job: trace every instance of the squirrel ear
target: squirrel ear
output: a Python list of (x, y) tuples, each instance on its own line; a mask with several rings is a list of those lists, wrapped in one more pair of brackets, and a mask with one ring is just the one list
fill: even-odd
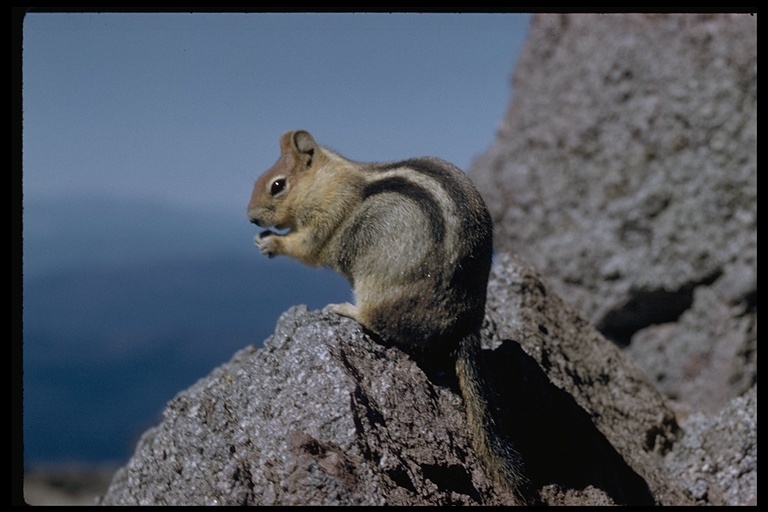
[(306, 131), (301, 130), (294, 132), (293, 137), (293, 141), (296, 148), (299, 152), (308, 154), (311, 156), (313, 155), (316, 143), (312, 136)]

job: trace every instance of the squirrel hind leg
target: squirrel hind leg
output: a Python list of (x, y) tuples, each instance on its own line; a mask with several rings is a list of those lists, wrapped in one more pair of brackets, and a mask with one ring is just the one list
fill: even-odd
[(329, 304), (323, 308), (323, 312), (328, 313), (333, 313), (342, 316), (350, 318), (360, 323), (360, 316), (358, 307), (348, 302), (343, 303), (335, 304)]

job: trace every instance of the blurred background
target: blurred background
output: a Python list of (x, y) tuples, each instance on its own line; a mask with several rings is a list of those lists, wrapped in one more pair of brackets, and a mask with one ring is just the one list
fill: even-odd
[(441, 156), (466, 170), (474, 156), (487, 149), (512, 95), (510, 76), (531, 20), (526, 14), (137, 14), (27, 13), (22, 24), (23, 388), (23, 450), (25, 471), (57, 464), (124, 465), (141, 433), (156, 423), (166, 402), (249, 344), (260, 345), (273, 331), (278, 316), (292, 305), (305, 304), (311, 309), (352, 298), (348, 283), (328, 270), (307, 268), (286, 258), (266, 259), (251, 243), (258, 229), (248, 223), (245, 211), (255, 179), (278, 159), (280, 134), (291, 129), (308, 129), (317, 141), (356, 161), (385, 161), (425, 155)]

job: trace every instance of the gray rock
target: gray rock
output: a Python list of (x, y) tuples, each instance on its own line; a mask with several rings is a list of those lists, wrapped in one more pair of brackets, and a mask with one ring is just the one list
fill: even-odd
[(713, 287), (699, 287), (694, 290), (692, 306), (675, 322), (651, 326), (637, 333), (625, 351), (628, 357), (637, 363), (653, 381), (658, 389), (672, 400), (680, 418), (684, 418), (694, 410), (711, 414), (716, 413), (735, 396), (740, 396), (756, 383), (757, 365), (756, 314), (747, 314), (745, 304), (730, 304)]
[[(430, 377), (401, 351), (376, 344), (351, 320), (295, 307), (280, 318), (276, 331), (262, 349), (247, 348), (169, 403), (161, 423), (141, 438), (134, 456), (116, 475), (102, 504), (324, 504), (441, 504), (503, 504), (512, 500), (490, 487), (471, 450), (462, 404), (449, 370), (429, 369)], [(502, 405), (498, 415), (522, 453), (528, 472), (544, 504), (685, 504), (691, 502), (681, 485), (667, 478), (663, 458), (680, 434), (671, 409), (635, 366), (550, 290), (532, 269), (517, 258), (501, 254), (492, 277), (492, 294), (483, 335), (488, 347), (485, 363)]]
[[(746, 15), (534, 15), (529, 35), (514, 72), (514, 96), (492, 147), (474, 161), (470, 174), (488, 202), (496, 224), (498, 250), (516, 252), (535, 265), (555, 290), (620, 346), (633, 345), (630, 354), (666, 392), (692, 410), (717, 411), (756, 382), (756, 100), (756, 16)], [(706, 298), (705, 288), (717, 293), (718, 298)]]
[[(616, 503), (688, 504), (688, 497), (674, 481), (670, 481), (660, 466), (661, 457), (672, 447), (680, 434), (674, 415), (662, 396), (648, 381), (641, 370), (625, 358), (620, 349), (606, 339), (553, 291), (534, 269), (512, 254), (499, 254), (490, 282), (487, 315), (494, 327), (485, 338), (505, 340), (491, 357), (497, 377), (498, 386), (503, 394), (504, 411), (515, 416), (508, 423), (524, 433), (519, 445), (535, 481), (552, 482), (570, 497), (566, 504), (595, 503), (595, 490), (601, 490)], [(576, 500), (574, 494), (577, 489), (592, 489), (586, 501)], [(542, 491), (547, 504), (558, 504), (546, 486)]]
[(167, 407), (161, 424), (144, 434), (132, 459), (115, 477), (103, 504), (335, 505), (473, 504), (483, 500), (500, 503), (476, 466), (464, 429), (461, 399), (449, 389), (432, 385), (417, 366), (400, 351), (375, 344), (354, 321), (293, 307), (279, 319), (275, 334), (266, 341), (263, 350), (249, 347), (188, 390), (179, 394)]
[(757, 387), (755, 386), (742, 396), (732, 400), (727, 407), (714, 417), (707, 416), (701, 413), (695, 413), (684, 424), (686, 434), (665, 457), (671, 475), (683, 483), (697, 503), (721, 505), (757, 505), (757, 419), (755, 414), (757, 407)]

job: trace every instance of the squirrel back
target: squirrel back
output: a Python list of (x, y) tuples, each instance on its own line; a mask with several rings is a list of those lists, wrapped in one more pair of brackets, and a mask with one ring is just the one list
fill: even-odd
[(480, 330), (485, 312), (486, 295), (493, 250), (493, 224), (486, 205), (466, 174), (452, 164), (432, 156), (387, 163), (356, 163), (317, 143), (307, 131), (286, 132), (280, 139), (281, 155), (275, 165), (257, 180), (247, 211), (251, 222), (261, 226), (287, 230), (282, 235), (269, 230), (255, 237), (257, 247), (270, 257), (284, 253), (312, 266), (328, 266), (346, 277), (354, 289), (355, 304), (328, 305), (328, 310), (353, 318), (386, 342), (397, 346), (416, 357), (450, 356), (456, 359), (456, 373), (466, 406), (475, 449), (493, 479), (514, 493), (523, 503), (527, 485), (519, 456), (496, 430), (488, 390), (480, 366)]

